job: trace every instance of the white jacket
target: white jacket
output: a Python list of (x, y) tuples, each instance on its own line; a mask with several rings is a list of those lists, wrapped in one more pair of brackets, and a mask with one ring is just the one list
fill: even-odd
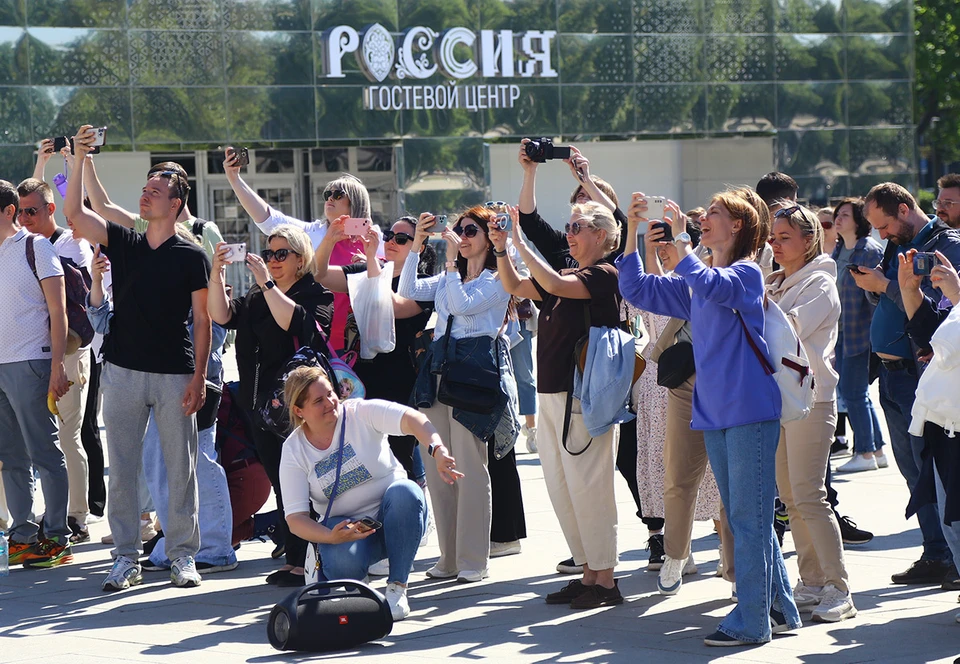
[(820, 254), (794, 274), (785, 279), (783, 269), (771, 273), (765, 280), (767, 296), (778, 304), (793, 324), (809, 359), (815, 376), (815, 402), (826, 402), (834, 400), (839, 377), (833, 366), (834, 351), (838, 335), (838, 321), (842, 310), (836, 282), (836, 263), (828, 256)]

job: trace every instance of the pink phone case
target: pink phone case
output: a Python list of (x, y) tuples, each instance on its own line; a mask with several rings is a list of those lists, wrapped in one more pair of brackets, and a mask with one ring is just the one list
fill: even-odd
[(356, 218), (349, 218), (345, 221), (344, 228), (344, 232), (350, 236), (358, 236), (365, 235), (368, 229), (369, 229), (370, 221), (366, 219)]

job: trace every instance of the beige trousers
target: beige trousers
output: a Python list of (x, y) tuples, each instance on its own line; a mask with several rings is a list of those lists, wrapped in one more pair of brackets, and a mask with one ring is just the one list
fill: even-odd
[(585, 453), (575, 456), (564, 450), (562, 440), (566, 393), (546, 394), (538, 393), (540, 413), (536, 440), (545, 482), (551, 502), (569, 548), (576, 564), (587, 564), (591, 570), (602, 570), (614, 568), (618, 562), (617, 539), (617, 509), (614, 491), (615, 464), (619, 427), (614, 426), (587, 445), (591, 438), (583, 422), (579, 400), (573, 399), (567, 447), (575, 453), (586, 448)]
[(832, 584), (841, 591), (849, 592), (841, 535), (836, 517), (826, 498), (825, 476), (837, 419), (836, 402), (818, 402), (807, 418), (782, 425), (780, 441), (776, 456), (776, 477), (781, 500), (786, 506), (790, 520), (790, 526), (797, 554), (801, 580), (805, 585), (816, 586)]
[(432, 407), (421, 410), (436, 428), (442, 441), (456, 461), (457, 470), (465, 475), (451, 486), (442, 480), (432, 459), (425, 457), (424, 462), (431, 501), (436, 523), (441, 554), (437, 566), (445, 572), (482, 571), (487, 569), (489, 556), (492, 498), (490, 478), (487, 468), (488, 457), (486, 444), (453, 419), (452, 408), (437, 401)]
[(65, 395), (58, 401), (59, 419), (59, 442), (65, 458), (68, 477), (69, 494), (68, 503), (68, 516), (75, 517), (82, 526), (89, 512), (88, 494), (89, 469), (87, 456), (82, 444), (80, 431), (83, 418), (90, 372), (90, 353), (88, 348), (65, 356), (64, 361), (67, 377), (73, 384)]
[[(699, 490), (707, 468), (708, 460), (702, 431), (691, 429), (694, 375), (678, 388), (668, 390), (664, 455), (665, 476), (664, 483), (664, 546), (666, 555), (677, 560), (685, 560), (689, 557), (693, 526)], [(730, 546), (723, 546), (724, 579), (734, 580), (735, 569), (733, 558), (732, 534), (721, 506), (721, 542), (731, 542)]]

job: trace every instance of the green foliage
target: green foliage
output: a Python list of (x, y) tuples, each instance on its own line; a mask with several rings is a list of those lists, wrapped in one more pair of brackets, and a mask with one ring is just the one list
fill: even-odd
[[(952, 161), (960, 159), (960, 5), (954, 0), (916, 0), (915, 11), (916, 43), (916, 83), (915, 94), (918, 122), (917, 130), (928, 145), (935, 144), (941, 161)], [(937, 116), (940, 121), (932, 122)]]

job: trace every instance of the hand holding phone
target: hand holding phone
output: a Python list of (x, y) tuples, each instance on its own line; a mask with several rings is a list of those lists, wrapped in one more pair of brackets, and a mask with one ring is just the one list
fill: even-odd
[(856, 274), (860, 274), (859, 266), (855, 264), (850, 263), (846, 265), (846, 269), (850, 272)]
[(657, 242), (673, 242), (674, 240), (671, 224), (663, 221), (658, 221), (650, 224), (649, 228), (651, 229), (658, 228), (663, 230), (663, 236)]
[(939, 260), (935, 253), (917, 252), (913, 258), (913, 273), (917, 276), (930, 276), (933, 268), (939, 265)]
[(246, 243), (238, 243), (234, 244), (226, 244), (225, 246), (228, 250), (225, 259), (227, 263), (243, 262), (245, 260), (247, 252)]
[(500, 213), (495, 216), (495, 222), (498, 228), (503, 231), (507, 232), (511, 232), (513, 227), (511, 218), (509, 214), (504, 213)]
[(370, 220), (361, 218), (346, 218), (344, 225), (344, 232), (349, 236), (353, 237), (365, 235), (371, 224)]
[(431, 228), (430, 237), (440, 238), (447, 225), (448, 215), (436, 215), (434, 218), (434, 224)]
[(646, 198), (647, 206), (646, 217), (649, 219), (663, 219), (665, 210), (666, 200), (664, 197), (659, 197), (655, 196)]
[(353, 523), (355, 531), (361, 533), (365, 533), (371, 531), (382, 529), (382, 523), (370, 517), (364, 517)]

